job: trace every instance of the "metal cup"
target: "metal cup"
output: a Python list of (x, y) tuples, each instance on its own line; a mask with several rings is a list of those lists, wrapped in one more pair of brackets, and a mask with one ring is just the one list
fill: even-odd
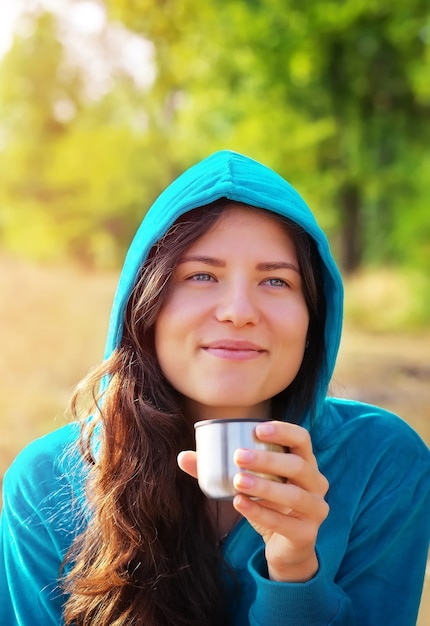
[[(223, 500), (231, 500), (238, 492), (233, 485), (233, 478), (241, 469), (234, 463), (233, 456), (235, 451), (239, 448), (284, 452), (284, 448), (280, 445), (263, 442), (256, 437), (255, 430), (257, 424), (268, 420), (260, 419), (216, 419), (200, 421), (195, 424), (198, 481), (200, 488), (208, 497)], [(280, 477), (262, 474), (256, 474), (266, 478), (281, 482)]]

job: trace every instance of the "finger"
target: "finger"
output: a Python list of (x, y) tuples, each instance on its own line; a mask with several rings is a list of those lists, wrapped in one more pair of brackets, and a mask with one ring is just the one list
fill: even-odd
[(258, 525), (271, 532), (276, 532), (280, 530), (285, 531), (285, 517), (292, 516), (297, 520), (298, 517), (291, 508), (280, 511), (275, 508), (272, 508), (271, 504), (264, 500), (255, 500), (242, 493), (238, 493), (234, 498), (233, 503), (234, 508), (247, 518), (249, 522), (256, 526)]
[(197, 471), (196, 452), (189, 450), (187, 451), (182, 451), (178, 454), (177, 461), (179, 466), (181, 470), (195, 478), (197, 478)]
[(313, 519), (321, 523), (326, 517), (328, 513), (328, 506), (322, 494), (314, 493), (309, 492), (291, 483), (284, 484), (264, 479), (254, 475), (242, 472), (235, 475), (234, 480), (234, 485), (238, 492), (249, 497), (260, 499), (262, 501), (257, 501), (260, 507), (267, 509), (277, 510), (285, 515), (290, 514), (292, 509), (295, 516), (303, 518)]
[(289, 449), (290, 452), (300, 456), (313, 465), (317, 465), (316, 459), (313, 453), (311, 440), (309, 432), (304, 428), (296, 424), (292, 424), (287, 422), (275, 421), (270, 421), (258, 425), (255, 432), (258, 438), (266, 442), (275, 443)]
[(267, 532), (280, 534), (296, 544), (305, 544), (310, 541), (314, 541), (319, 528), (322, 522), (326, 519), (329, 510), (327, 505), (319, 507), (318, 515), (314, 514), (310, 517), (306, 517), (288, 509), (279, 511), (279, 510), (265, 506), (266, 501), (260, 500), (255, 501), (242, 494), (237, 494), (233, 501), (234, 508), (239, 512), (264, 536)]
[(319, 471), (316, 465), (310, 464), (297, 454), (289, 453), (283, 453), (250, 449), (239, 449), (235, 451), (233, 459), (236, 465), (241, 469), (266, 475), (271, 475), (288, 481), (301, 487), (306, 490), (324, 495), (328, 492), (328, 481)]

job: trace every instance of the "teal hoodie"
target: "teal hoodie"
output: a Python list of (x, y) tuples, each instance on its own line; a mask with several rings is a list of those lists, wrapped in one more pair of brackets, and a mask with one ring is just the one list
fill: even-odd
[[(226, 575), (229, 593), (226, 599), (231, 626), (386, 626), (413, 626), (416, 622), (427, 554), (430, 524), (430, 454), (428, 448), (413, 430), (399, 418), (379, 408), (352, 401), (326, 397), (340, 341), (342, 321), (342, 282), (325, 237), (304, 201), (291, 185), (264, 165), (234, 152), (223, 151), (214, 154), (188, 170), (165, 190), (147, 213), (129, 249), (114, 300), (106, 345), (107, 357), (121, 340), (124, 309), (141, 265), (152, 246), (178, 217), (191, 209), (225, 198), (269, 210), (287, 217), (303, 227), (315, 239), (322, 261), (327, 314), (325, 333), (325, 346), (328, 368), (319, 376), (316, 409), (317, 418), (311, 429), (312, 442), (321, 472), (329, 479), (330, 487), (327, 497), (331, 512), (320, 528), (317, 544), (319, 571), (306, 583), (281, 583), (268, 580), (262, 539), (243, 518), (223, 543), (224, 559), (236, 573), (237, 588)], [(6, 473), (0, 532), (0, 625), (61, 625), (64, 597), (57, 582), (61, 563), (74, 538), (85, 524), (84, 472), (76, 445), (79, 430), (77, 424), (70, 424), (34, 442), (22, 451)]]

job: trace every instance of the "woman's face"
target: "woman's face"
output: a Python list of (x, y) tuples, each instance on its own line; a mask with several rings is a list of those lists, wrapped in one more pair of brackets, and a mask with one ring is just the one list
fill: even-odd
[(174, 271), (167, 300), (158, 316), (155, 329), (155, 344), (157, 356), (163, 373), (173, 387), (184, 396), (187, 407), (196, 419), (244, 417), (269, 417), (270, 398), (288, 386), (296, 376), (303, 358), (309, 320), (293, 238), (275, 218), (262, 211), (230, 205), (205, 234), (187, 249)]

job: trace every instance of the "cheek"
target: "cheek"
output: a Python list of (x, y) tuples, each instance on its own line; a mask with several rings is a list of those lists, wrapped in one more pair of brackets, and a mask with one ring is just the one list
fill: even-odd
[(309, 326), (309, 314), (306, 306), (304, 302), (297, 302), (283, 311), (279, 311), (276, 320), (280, 336), (288, 337), (290, 340), (295, 337), (300, 344), (302, 340), (305, 342)]
[(172, 302), (168, 302), (159, 313), (154, 328), (154, 339), (155, 353), (161, 369), (166, 377), (169, 378), (169, 373), (172, 368), (176, 370), (176, 364), (183, 353), (183, 345), (185, 332), (182, 317), (176, 313), (175, 307), (172, 307)]
[(305, 309), (300, 317), (299, 325), (300, 329), (300, 333), (304, 339), (304, 341), (306, 341), (308, 333), (310, 319), (309, 314), (307, 309)]

